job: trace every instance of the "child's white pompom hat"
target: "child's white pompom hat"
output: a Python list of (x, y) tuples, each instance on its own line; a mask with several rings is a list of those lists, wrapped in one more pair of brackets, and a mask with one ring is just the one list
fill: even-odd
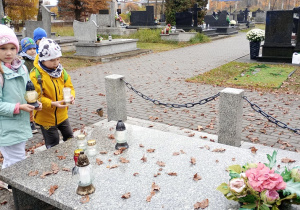
[(12, 29), (11, 30), (8, 26), (1, 24), (0, 25), (0, 46), (3, 45), (8, 44), (10, 43), (15, 45), (17, 49), (17, 53), (19, 50), (19, 42), (15, 34)]
[(61, 49), (61, 48), (54, 40), (47, 38), (42, 38), (42, 39), (39, 44), (39, 51), (38, 49), (39, 61), (41, 61), (39, 62), (46, 61), (57, 58), (62, 56)]

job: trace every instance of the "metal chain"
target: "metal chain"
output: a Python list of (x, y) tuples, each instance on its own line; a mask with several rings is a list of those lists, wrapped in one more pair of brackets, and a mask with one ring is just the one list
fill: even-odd
[(158, 100), (150, 98), (134, 88), (133, 87), (130, 83), (127, 82), (123, 79), (121, 79), (130, 90), (131, 90), (144, 99), (152, 102), (156, 105), (161, 105), (166, 107), (179, 108), (185, 107), (186, 108), (190, 108), (195, 106), (196, 105), (202, 105), (206, 104), (206, 103), (211, 101), (218, 97), (220, 94), (221, 93), (217, 93), (217, 94), (207, 98), (200, 100), (199, 102), (193, 103), (192, 102), (183, 104), (179, 104), (163, 103)]
[(272, 123), (273, 123), (282, 128), (287, 129), (299, 135), (300, 135), (300, 129), (294, 129), (287, 126), (288, 125), (276, 119), (265, 112), (261, 110), (261, 108), (257, 105), (253, 103), (252, 103), (248, 100), (246, 96), (243, 96), (243, 100), (244, 99), (250, 104), (252, 109), (259, 113), (266, 118)]

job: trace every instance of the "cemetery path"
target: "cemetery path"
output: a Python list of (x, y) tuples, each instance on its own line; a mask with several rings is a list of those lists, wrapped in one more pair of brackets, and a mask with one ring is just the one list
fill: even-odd
[[(125, 80), (133, 85), (137, 90), (150, 97), (165, 103), (173, 103), (180, 104), (198, 101), (216, 94), (225, 88), (186, 82), (184, 79), (200, 74), (249, 54), (249, 42), (245, 37), (245, 33), (240, 33), (236, 35), (211, 42), (159, 53), (154, 53), (102, 64), (69, 72), (76, 90), (76, 106), (70, 106), (69, 117), (73, 128), (79, 128), (83, 125), (90, 125), (103, 119), (94, 113), (97, 108), (103, 107), (106, 115), (105, 88), (104, 77), (111, 74), (125, 75)], [(217, 134), (218, 128), (218, 99), (203, 105), (198, 105), (192, 108), (173, 109), (156, 106), (152, 103), (141, 98), (132, 91), (127, 89), (127, 110), (128, 116), (167, 124), (185, 128), (196, 129), (201, 126), (203, 132)], [(243, 130), (242, 137), (244, 141), (251, 141), (271, 146), (284, 148), (295, 151), (300, 149), (300, 136), (269, 123), (264, 117), (253, 111), (245, 100), (244, 105)], [(274, 117), (294, 128), (300, 128), (299, 96), (272, 94), (263, 94), (246, 90), (245, 94), (248, 98)], [(41, 133), (33, 135), (32, 144), (42, 140)]]

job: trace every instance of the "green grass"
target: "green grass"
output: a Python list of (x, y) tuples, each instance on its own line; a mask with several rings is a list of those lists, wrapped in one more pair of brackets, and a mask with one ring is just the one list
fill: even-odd
[[(249, 63), (231, 62), (204, 73), (185, 80), (188, 82), (193, 82), (214, 85), (226, 87), (235, 87), (240, 88), (253, 89), (263, 91), (272, 91), (282, 89), (282, 90), (292, 92), (297, 94), (300, 93), (300, 67), (298, 67), (287, 65), (260, 65), (256, 63)], [(288, 79), (288, 75), (295, 70), (296, 70), (294, 74)], [(256, 71), (256, 75), (252, 73)]]
[(66, 26), (62, 27), (56, 26), (52, 26), (51, 28), (51, 32), (55, 32), (56, 34), (56, 36), (74, 36), (74, 34), (73, 27), (71, 26)]

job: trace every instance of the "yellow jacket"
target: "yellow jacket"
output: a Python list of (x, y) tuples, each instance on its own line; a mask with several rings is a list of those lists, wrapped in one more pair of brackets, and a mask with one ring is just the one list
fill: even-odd
[(41, 88), (36, 76), (36, 73), (34, 69), (30, 72), (30, 78), (35, 87), (35, 89), (39, 95), (39, 100), (42, 104), (42, 110), (38, 111), (34, 110), (34, 118), (36, 123), (42, 125), (43, 127), (54, 126), (59, 124), (68, 119), (68, 107), (62, 108), (58, 108), (51, 105), (51, 101), (59, 101), (63, 100), (63, 87), (67, 87), (71, 88), (71, 94), (75, 97), (75, 91), (71, 79), (70, 74), (65, 83), (64, 79), (64, 70), (59, 78), (53, 78), (38, 65), (38, 55), (37, 55), (33, 65), (39, 70), (41, 76), (42, 82), (42, 96), (41, 93)]

